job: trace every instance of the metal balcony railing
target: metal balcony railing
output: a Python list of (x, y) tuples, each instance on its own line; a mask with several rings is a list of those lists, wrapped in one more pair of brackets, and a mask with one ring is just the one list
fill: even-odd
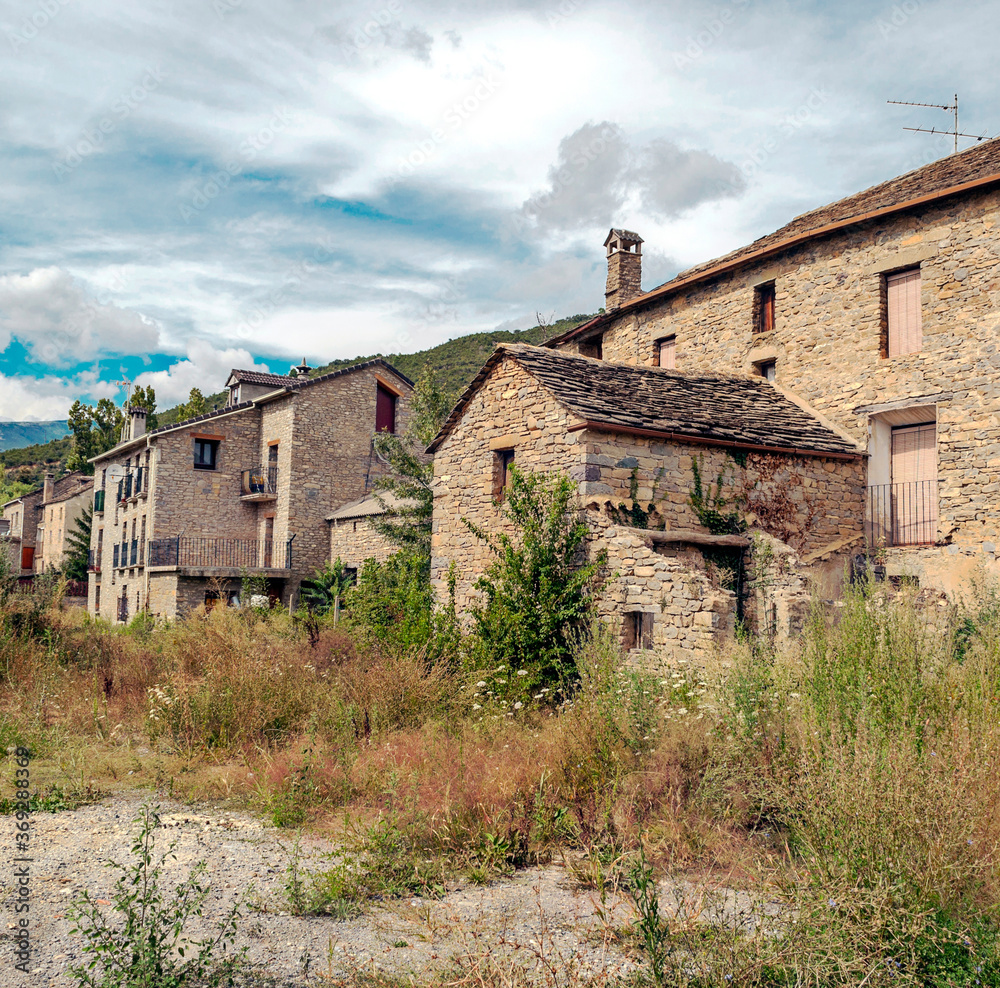
[(88, 550), (88, 571), (97, 573), (101, 573), (100, 555), (96, 550)]
[(188, 537), (154, 539), (149, 543), (148, 562), (149, 567), (164, 566), (212, 567), (244, 568), (253, 569), (290, 568), (292, 559), (291, 540), (284, 545), (284, 552), (269, 539), (264, 540)]
[(278, 468), (274, 465), (265, 466), (261, 465), (241, 471), (241, 496), (260, 495), (277, 495), (277, 486)]
[(105, 489), (95, 491), (94, 496), (94, 513), (101, 513), (104, 511), (105, 501)]
[(881, 485), (869, 487), (867, 493), (866, 535), (870, 547), (934, 544), (937, 539), (938, 517), (938, 480), (929, 480), (909, 483)]

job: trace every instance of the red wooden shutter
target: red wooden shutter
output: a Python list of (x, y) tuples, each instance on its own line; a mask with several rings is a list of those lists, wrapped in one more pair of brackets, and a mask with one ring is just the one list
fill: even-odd
[(921, 351), (922, 346), (922, 332), (920, 302), (921, 288), (921, 281), (919, 268), (887, 276), (886, 280), (888, 309), (888, 349), (889, 357)]
[(676, 338), (672, 336), (659, 341), (659, 366), (669, 369), (676, 369)]
[(376, 432), (383, 432), (395, 433), (395, 421), (396, 397), (379, 384), (377, 390), (376, 417)]
[(22, 547), (21, 556), (21, 569), (32, 569), (34, 558), (34, 547)]

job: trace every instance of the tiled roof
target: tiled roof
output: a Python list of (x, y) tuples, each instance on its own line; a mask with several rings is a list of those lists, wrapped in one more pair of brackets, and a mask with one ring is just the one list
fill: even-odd
[(53, 496), (44, 503), (49, 504), (68, 500), (82, 493), (90, 491), (94, 486), (94, 477), (75, 472), (55, 481), (53, 488)]
[(384, 491), (377, 496), (370, 495), (345, 505), (340, 508), (327, 517), (327, 521), (338, 521), (369, 517), (385, 514), (387, 510), (392, 511), (399, 509), (403, 510), (418, 507), (418, 502), (410, 498), (400, 498), (388, 491)]
[[(835, 229), (964, 191), (968, 188), (1000, 182), (1000, 138), (994, 138), (817, 209), (802, 214), (776, 231), (720, 257), (692, 267), (657, 288), (628, 300), (613, 315), (618, 316), (626, 309), (638, 306), (762, 255), (767, 255)], [(551, 345), (582, 335), (607, 321), (608, 316), (599, 316), (586, 324), (552, 339), (545, 345)]]
[(604, 244), (606, 247), (608, 242), (614, 237), (622, 240), (626, 240), (635, 243), (643, 243), (643, 239), (637, 233), (620, 228), (611, 228)]
[(283, 387), (295, 382), (297, 378), (289, 376), (249, 370), (232, 369), (229, 380), (234, 379), (239, 382), (257, 385), (273, 385), (277, 387)]
[[(413, 383), (409, 378), (382, 358), (378, 358), (344, 368), (317, 377), (305, 378), (286, 378), (279, 375), (260, 375), (280, 381), (275, 390), (283, 389), (292, 392), (325, 381), (369, 368), (382, 367), (389, 371), (411, 387)], [(257, 399), (252, 399), (233, 405), (227, 406), (184, 420), (157, 428), (139, 438), (158, 435), (197, 423), (208, 421), (234, 412), (253, 407)], [(105, 457), (127, 444), (123, 443), (99, 457), (93, 458), (93, 462)]]
[(502, 356), (510, 355), (589, 428), (613, 432), (648, 434), (681, 440), (742, 448), (762, 448), (818, 455), (847, 456), (863, 455), (856, 445), (818, 420), (762, 378), (727, 375), (689, 375), (656, 367), (638, 367), (595, 360), (541, 347), (520, 344), (499, 346), (465, 394), (428, 450), (436, 449), (455, 425), (472, 396)]

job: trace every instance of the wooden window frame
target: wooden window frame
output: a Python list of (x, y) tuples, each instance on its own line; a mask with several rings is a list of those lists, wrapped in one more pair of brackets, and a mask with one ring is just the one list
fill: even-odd
[(493, 498), (498, 504), (503, 501), (509, 482), (509, 470), (516, 460), (516, 448), (506, 448), (504, 449), (497, 449), (493, 451), (493, 473), (492, 484)]
[(755, 286), (754, 291), (753, 326), (753, 335), (759, 335), (774, 331), (776, 319), (776, 288), (774, 281)]
[(623, 619), (622, 632), (622, 645), (625, 650), (638, 649), (653, 649), (653, 633), (654, 615), (649, 612), (635, 610), (625, 612)]
[[(676, 370), (676, 334), (670, 334), (655, 340), (656, 350), (656, 357), (657, 365), (666, 369)], [(663, 349), (668, 344), (671, 351), (671, 361), (667, 364), (663, 364)]]
[[(221, 444), (219, 439), (201, 437), (195, 436), (193, 440), (193, 466), (194, 470), (214, 471), (218, 470), (218, 460)], [(203, 452), (206, 448), (211, 451), (210, 463), (206, 463), (203, 458), (199, 460), (199, 452)]]

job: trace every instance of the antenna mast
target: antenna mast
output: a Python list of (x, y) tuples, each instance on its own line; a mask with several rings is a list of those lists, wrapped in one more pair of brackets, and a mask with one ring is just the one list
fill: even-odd
[(120, 442), (125, 442), (128, 436), (129, 428), (128, 412), (130, 408), (133, 384), (123, 372), (122, 378), (114, 383), (125, 390), (125, 401), (123, 407), (125, 413), (121, 429)]
[(965, 137), (978, 141), (986, 140), (986, 134), (979, 135), (960, 132), (959, 127), (959, 103), (958, 94), (956, 93), (952, 104), (945, 105), (903, 101), (888, 100), (887, 104), (916, 106), (921, 107), (935, 108), (954, 113), (954, 130), (946, 130), (935, 128), (903, 127), (904, 130), (953, 136), (954, 141), (953, 154), (958, 152), (958, 137)]

